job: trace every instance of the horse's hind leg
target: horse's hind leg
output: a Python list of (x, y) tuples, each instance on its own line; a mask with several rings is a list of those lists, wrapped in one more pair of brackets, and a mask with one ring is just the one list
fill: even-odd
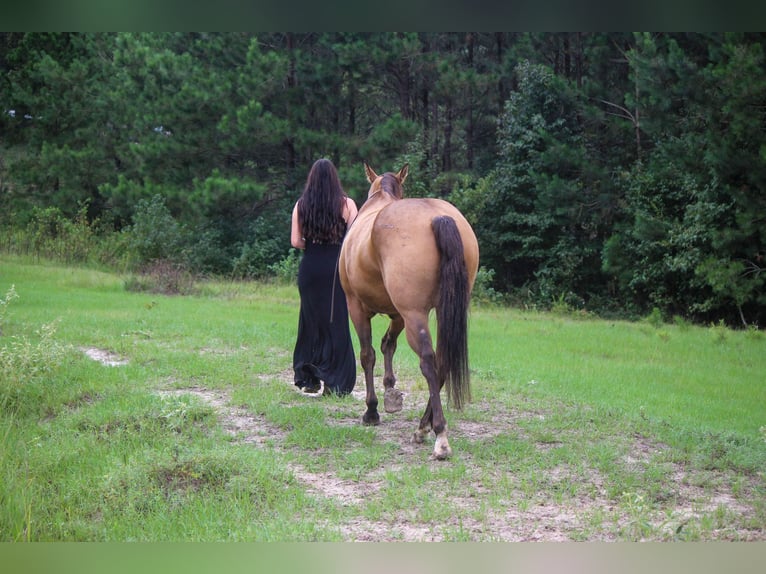
[(432, 428), (432, 413), (431, 402), (429, 398), (418, 428), (413, 437), (413, 441), (419, 444), (423, 443), (426, 437), (430, 432)]
[(427, 323), (422, 323), (414, 329), (407, 328), (407, 340), (420, 357), (420, 370), (428, 382), (429, 398), (425, 412), (413, 437), (414, 442), (422, 443), (426, 435), (432, 430), (436, 435), (436, 440), (434, 445), (433, 458), (440, 460), (448, 458), (452, 453), (447, 437), (446, 422), (443, 412), (440, 394), (444, 381), (439, 379), (436, 367), (435, 355), (430, 334), (427, 328)]
[(431, 399), (429, 398), (423, 415), (420, 421), (419, 426), (413, 437), (413, 441), (420, 444), (424, 442), (425, 438), (430, 432), (433, 424), (432, 420), (433, 416), (433, 410), (431, 404)]
[(381, 348), (384, 358), (384, 376), (383, 380), (384, 388), (384, 408), (386, 412), (391, 413), (399, 412), (402, 408), (403, 398), (402, 391), (395, 389), (396, 379), (393, 370), (393, 356), (396, 350), (398, 337), (404, 328), (404, 320), (400, 315), (391, 316), (391, 321), (388, 329), (382, 340)]

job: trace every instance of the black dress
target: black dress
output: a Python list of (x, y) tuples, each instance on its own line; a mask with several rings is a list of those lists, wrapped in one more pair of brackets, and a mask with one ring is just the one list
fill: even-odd
[(297, 338), (293, 356), (293, 365), (295, 373), (295, 384), (300, 387), (316, 385), (320, 380), (324, 382), (326, 390), (341, 395), (350, 394), (356, 382), (356, 361), (350, 333), (347, 304), (339, 279), (337, 265), (341, 244), (316, 244), (308, 241), (299, 267), (298, 284), (301, 302)]

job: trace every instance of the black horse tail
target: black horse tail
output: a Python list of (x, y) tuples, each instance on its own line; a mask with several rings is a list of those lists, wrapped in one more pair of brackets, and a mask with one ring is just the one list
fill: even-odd
[(470, 384), (468, 360), (467, 331), (470, 290), (462, 240), (454, 219), (448, 216), (437, 216), (432, 221), (432, 227), (440, 257), (439, 293), (436, 307), (437, 331), (436, 365), (439, 380), (446, 382), (448, 398), (456, 409), (460, 409), (466, 401), (470, 400)]

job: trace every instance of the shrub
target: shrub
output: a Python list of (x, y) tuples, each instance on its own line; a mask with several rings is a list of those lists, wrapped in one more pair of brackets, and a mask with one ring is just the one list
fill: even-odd
[(495, 273), (493, 269), (487, 269), (482, 266), (478, 270), (471, 297), (472, 302), (480, 305), (493, 304), (502, 304), (506, 302), (506, 296), (493, 288), (492, 285)]
[(194, 277), (182, 265), (166, 259), (158, 259), (143, 265), (137, 273), (130, 276), (125, 280), (125, 290), (135, 292), (148, 292), (169, 295), (183, 295), (192, 294), (194, 290)]
[(68, 348), (54, 340), (55, 323), (42, 326), (38, 332), (38, 340), (35, 344), (26, 337), (11, 337), (6, 344), (0, 346), (0, 412), (21, 413), (44, 409), (47, 403), (45, 399), (48, 388), (47, 382), (51, 379), (52, 374), (61, 366), (68, 352)]
[(645, 322), (646, 322), (653, 327), (658, 328), (664, 325), (664, 320), (663, 315), (661, 311), (658, 307), (654, 307), (649, 315), (645, 318)]
[(269, 266), (268, 269), (271, 274), (273, 274), (278, 281), (286, 283), (296, 283), (297, 279), (298, 271), (302, 255), (300, 251), (294, 248), (291, 248), (287, 256), (280, 261)]
[(82, 204), (74, 220), (69, 220), (57, 207), (37, 208), (33, 211), (32, 218), (27, 228), (28, 233), (31, 238), (33, 252), (38, 257), (52, 258), (67, 263), (86, 262), (96, 246), (96, 240), (94, 232), (87, 219), (87, 204)]
[(144, 199), (139, 201), (133, 218), (133, 223), (128, 232), (128, 244), (136, 265), (141, 266), (153, 261), (170, 260), (178, 260), (183, 244), (183, 231), (181, 226), (174, 218), (165, 204), (165, 199), (158, 194), (148, 200)]
[(278, 264), (285, 258), (285, 240), (282, 226), (275, 229), (274, 221), (269, 218), (259, 218), (250, 226), (250, 235), (253, 239), (242, 246), (239, 256), (233, 262), (232, 274), (236, 278), (246, 278), (250, 279), (266, 277), (271, 274), (270, 267)]

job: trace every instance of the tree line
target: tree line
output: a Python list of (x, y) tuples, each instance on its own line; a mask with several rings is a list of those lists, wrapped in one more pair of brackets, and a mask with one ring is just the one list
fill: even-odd
[(540, 307), (558, 305), (616, 316), (638, 317), (653, 311), (690, 320), (762, 326), (766, 305), (766, 68), (763, 33), (484, 33), (24, 33), (0, 32), (0, 183), (2, 228), (57, 235), (65, 228), (85, 229), (133, 255), (135, 262), (176, 261), (191, 272), (258, 277), (297, 257), (289, 247), (289, 213), (312, 162), (322, 156), (336, 162), (346, 191), (362, 205), (367, 189), (361, 162), (368, 161), (379, 173), (409, 163), (408, 195), (443, 197), (459, 207), (475, 227), (481, 248), (482, 286), (503, 299)]

